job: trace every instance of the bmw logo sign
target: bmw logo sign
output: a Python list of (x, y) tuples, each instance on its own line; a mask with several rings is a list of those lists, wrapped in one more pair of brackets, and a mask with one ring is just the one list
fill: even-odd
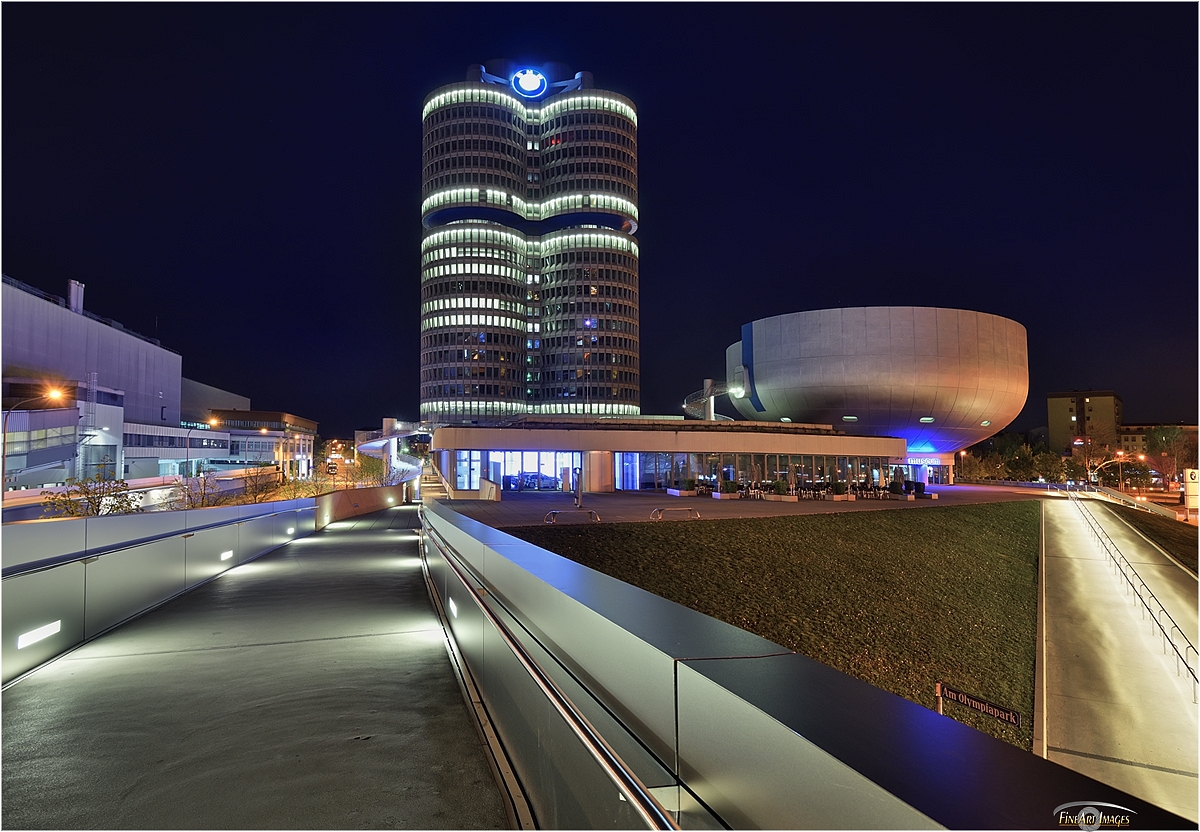
[(527, 68), (520, 70), (513, 75), (511, 82), (513, 89), (519, 94), (528, 98), (534, 98), (544, 93), (548, 87), (547, 79), (537, 70)]

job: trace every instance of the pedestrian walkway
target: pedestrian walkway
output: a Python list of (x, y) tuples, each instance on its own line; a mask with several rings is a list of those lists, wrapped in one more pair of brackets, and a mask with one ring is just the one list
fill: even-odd
[(241, 829), (328, 828), (507, 829), (504, 805), (447, 657), (442, 629), (433, 613), (421, 572), (415, 529), (419, 524), (415, 507), (399, 507), (339, 523), (246, 565), (49, 664), (3, 692), (3, 826), (7, 828)]
[[(1119, 788), (1196, 822), (1197, 818), (1197, 707), (1193, 702), (1190, 676), (1177, 676), (1174, 655), (1164, 655), (1160, 639), (1149, 620), (1141, 618), (1134, 596), (1124, 594), (1120, 577), (1109, 568), (1107, 557), (1094, 541), (1078, 508), (1066, 500), (1045, 500), (1044, 625), (1042, 659), (1045, 672), (1044, 712), (1046, 756), (1055, 762)], [(1103, 521), (1123, 553), (1149, 584), (1152, 576), (1172, 604), (1171, 613), (1190, 622), (1194, 639), (1196, 616), (1196, 581), (1140, 537), (1118, 529), (1119, 521), (1098, 504), (1088, 501), (1094, 516)]]

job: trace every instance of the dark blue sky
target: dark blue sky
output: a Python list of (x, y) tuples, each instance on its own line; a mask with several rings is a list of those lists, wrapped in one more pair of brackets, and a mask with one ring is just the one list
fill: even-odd
[(464, 78), (467, 65), (499, 56), (565, 63), (634, 100), (639, 109), (642, 412), (674, 414), (705, 376), (723, 377), (725, 350), (756, 317), (835, 306), (916, 305), (963, 307), (1012, 317), (1029, 329), (1030, 398), (1014, 429), (1044, 425), (1046, 391), (1113, 388), (1124, 396), (1127, 421), (1197, 421), (1197, 4), (442, 4), (6, 4), (1, 8), (3, 272), (59, 295), (72, 277), (87, 284), (85, 306), (182, 352), (185, 376), (252, 397), (254, 405), (317, 419), (326, 437), (378, 425), (381, 417), (416, 418), (418, 401), (420, 108), (427, 91)]

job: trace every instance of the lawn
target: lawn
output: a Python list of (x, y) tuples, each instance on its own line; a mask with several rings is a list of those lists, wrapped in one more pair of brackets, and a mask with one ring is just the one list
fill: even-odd
[(1144, 511), (1125, 506), (1109, 505), (1108, 508), (1165, 550), (1196, 574), (1198, 566), (1198, 551), (1200, 551), (1200, 535), (1196, 526)]
[(935, 708), (934, 685), (937, 680), (1023, 714), (1020, 729), (948, 702), (946, 714), (1025, 749), (1032, 748), (1032, 732), (1040, 511), (1036, 501), (980, 505), (733, 520), (508, 528), (504, 531), (614, 577), (774, 641), (926, 707)]

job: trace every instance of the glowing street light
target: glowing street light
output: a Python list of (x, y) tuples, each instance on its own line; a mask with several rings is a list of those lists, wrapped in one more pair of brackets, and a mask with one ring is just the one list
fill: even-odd
[[(192, 431), (202, 428), (193, 427), (188, 430), (185, 436), (185, 477), (192, 477), (190, 465), (190, 435)], [(207, 421), (208, 429), (214, 429), (218, 423), (218, 421), (214, 416)]]
[(2, 430), (3, 438), (0, 442), (0, 454), (3, 458), (0, 468), (3, 477), (0, 491), (7, 491), (7, 424), (9, 416), (13, 410), (18, 409), (21, 405), (46, 399), (53, 401), (59, 401), (64, 394), (60, 389), (50, 388), (43, 394), (20, 401), (4, 412), (2, 423)]
[[(1126, 455), (1124, 450), (1117, 450), (1116, 455), (1119, 472), (1119, 490), (1124, 491), (1123, 464)], [(1140, 454), (1136, 456), (1139, 461), (1145, 461), (1145, 455)]]

